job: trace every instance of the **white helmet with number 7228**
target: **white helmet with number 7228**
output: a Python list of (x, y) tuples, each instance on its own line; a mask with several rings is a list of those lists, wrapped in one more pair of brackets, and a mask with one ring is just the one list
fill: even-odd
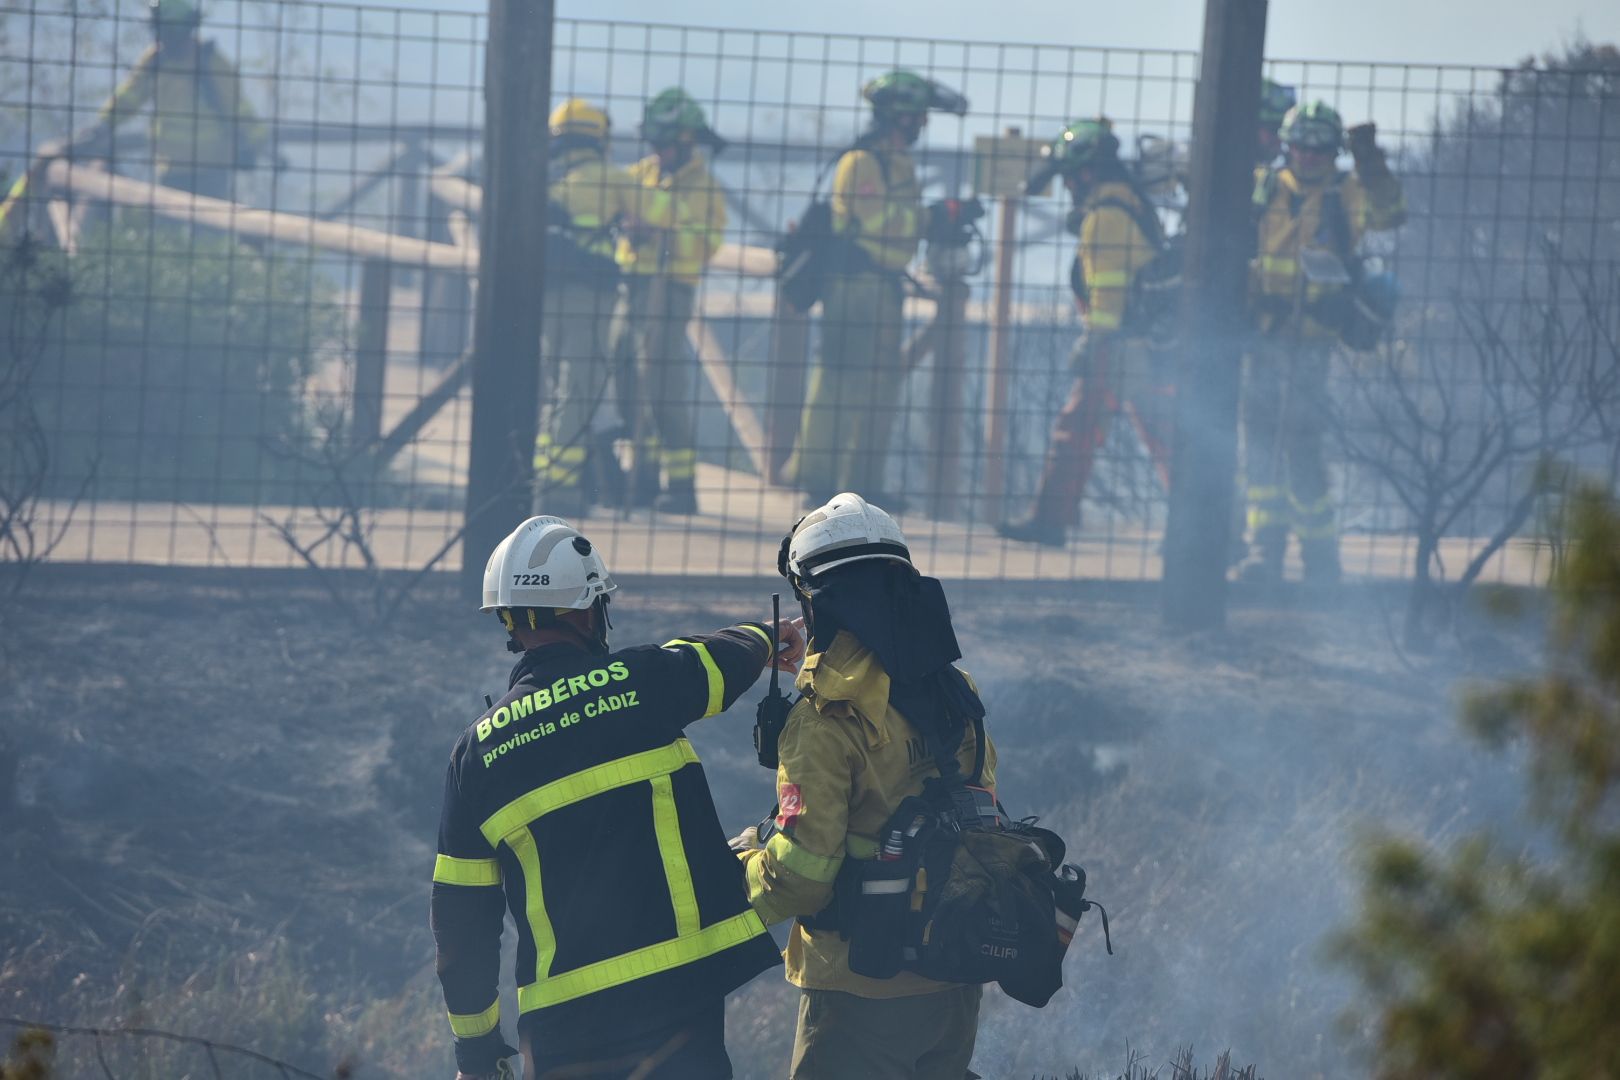
[(560, 517), (538, 516), (525, 521), (495, 547), (487, 563), (483, 579), (481, 611), (488, 612), (504, 608), (541, 608), (585, 610), (617, 588), (601, 558), (587, 539)]
[(778, 568), (782, 576), (810, 582), (818, 575), (836, 567), (863, 560), (884, 559), (912, 566), (909, 549), (900, 528), (887, 512), (854, 493), (847, 492), (839, 494), (801, 519), (783, 542), (779, 553)]

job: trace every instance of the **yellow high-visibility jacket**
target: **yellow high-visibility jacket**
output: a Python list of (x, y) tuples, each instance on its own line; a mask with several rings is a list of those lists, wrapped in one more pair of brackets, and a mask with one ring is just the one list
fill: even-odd
[(152, 105), (151, 137), (160, 172), (172, 168), (237, 168), (240, 164), (240, 147), (258, 151), (266, 145), (265, 131), (246, 101), (237, 70), (212, 43), (205, 42), (183, 53), (170, 53), (153, 44), (147, 48), (100, 111), (99, 122), (111, 128), (132, 117), (148, 104)]
[(1077, 254), (1087, 293), (1087, 330), (1091, 333), (1109, 334), (1121, 330), (1125, 319), (1129, 290), (1136, 273), (1154, 259), (1158, 253), (1153, 241), (1141, 228), (1132, 213), (1153, 212), (1144, 206), (1129, 184), (1118, 181), (1108, 181), (1097, 185), (1083, 202)]
[(663, 175), (657, 155), (650, 155), (629, 167), (628, 174), (640, 188), (634, 215), (647, 229), (644, 235), (620, 240), (616, 258), (626, 273), (648, 275), (662, 271), (678, 282), (695, 285), (721, 243), (728, 218), (724, 197), (716, 185), (701, 154), (694, 152), (688, 162), (672, 174)]
[(834, 232), (853, 237), (855, 242), (884, 271), (902, 271), (916, 256), (921, 238), (921, 191), (910, 155), (903, 150), (887, 148), (850, 150), (841, 157), (835, 170), (830, 199)]
[[(871, 858), (883, 825), (904, 798), (922, 793), (924, 781), (938, 772), (919, 732), (889, 704), (890, 679), (874, 654), (848, 633), (841, 630), (827, 650), (808, 656), (795, 684), (804, 695), (791, 712), (779, 743), (777, 831), (762, 849), (743, 852), (750, 903), (767, 924), (820, 912), (832, 898), (834, 880), (845, 857)], [(835, 990), (871, 998), (902, 997), (934, 992), (951, 986), (907, 972), (883, 981), (854, 974), (848, 964), (849, 943), (835, 930), (809, 930), (797, 922), (790, 933), (785, 954), (787, 979), (801, 988)], [(964, 773), (971, 772), (977, 740), (970, 727), (957, 754)], [(994, 788), (996, 752), (987, 736), (981, 785)]]
[(1304, 315), (1304, 310), (1331, 286), (1305, 282), (1298, 255), (1305, 246), (1317, 246), (1332, 251), (1332, 247), (1322, 242), (1323, 195), (1335, 183), (1345, 211), (1352, 252), (1366, 232), (1397, 228), (1407, 218), (1402, 184), (1390, 173), (1367, 180), (1356, 173), (1337, 173), (1315, 180), (1302, 179), (1286, 166), (1276, 170), (1257, 169), (1254, 204), (1257, 220), (1257, 256), (1252, 267), (1251, 292), (1258, 310), (1260, 328), (1267, 333), (1289, 332), (1311, 337), (1328, 337), (1337, 332)]
[(634, 216), (641, 186), (626, 171), (609, 165), (601, 152), (582, 147), (570, 152), (556, 163), (562, 177), (550, 185), (548, 197), (567, 211), (578, 234), (575, 241), (585, 250), (610, 258), (614, 258), (614, 242), (607, 228), (617, 219)]

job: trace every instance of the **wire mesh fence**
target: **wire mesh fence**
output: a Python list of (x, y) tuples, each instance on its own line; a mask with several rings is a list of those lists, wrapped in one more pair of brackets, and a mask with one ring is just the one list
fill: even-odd
[[(589, 131), (562, 131), (534, 197), (574, 186), (550, 246), (589, 256), (546, 272), (535, 508), (582, 519), (622, 569), (675, 574), (760, 573), (804, 504), (853, 486), (897, 511), (926, 569), (944, 576), (1156, 579), (1170, 473), (1170, 416), (1176, 402), (1175, 345), (1144, 325), (1110, 326), (1109, 305), (1147, 305), (1134, 282), (1182, 230), (1196, 57), (1185, 52), (887, 38), (561, 20), (555, 29), (554, 104), (577, 98), (612, 122), (593, 172)], [(208, 3), (199, 26), (117, 0), (7, 0), (0, 12), (0, 159), (10, 187), (4, 230), (9, 396), (7, 516), (56, 541), (52, 558), (184, 564), (454, 566), (468, 467), (470, 330), (481, 223), (482, 15), (427, 10), (233, 0)], [(1298, 265), (1278, 295), (1312, 317), (1268, 315), (1260, 236), (1243, 467), (1233, 490), (1307, 541), (1328, 538), (1352, 575), (1451, 574), (1526, 581), (1545, 572), (1543, 460), (1565, 461), (1615, 480), (1620, 312), (1620, 57), (1583, 45), (1526, 69), (1271, 61), (1268, 77), (1377, 130), (1404, 213), (1368, 212), (1366, 164), (1340, 153), (1344, 238), (1257, 143), (1257, 194), (1302, 248), (1320, 247), (1352, 282), (1317, 281)], [(784, 294), (775, 247), (829, 191), (836, 227), (867, 229), (835, 262), (808, 314)], [(1121, 165), (1026, 191), (1041, 148), (1077, 119), (1107, 117)], [(942, 93), (914, 144), (873, 130), (865, 86), (889, 71), (914, 71)], [(675, 86), (702, 115), (662, 161), (643, 135), (669, 117), (645, 111)], [(1356, 299), (1390, 324), (1354, 349), (1337, 332)], [(1079, 241), (1090, 242), (1087, 298), (1078, 303), (1071, 273)], [(1229, 543), (1236, 561), (1255, 532), (1235, 519)]]

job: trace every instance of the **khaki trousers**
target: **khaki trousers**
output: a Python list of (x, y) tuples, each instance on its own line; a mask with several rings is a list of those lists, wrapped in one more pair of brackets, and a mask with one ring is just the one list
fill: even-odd
[(935, 993), (899, 998), (875, 999), (829, 990), (803, 990), (800, 1002), (789, 1080), (963, 1080), (968, 1076), (976, 1038), (982, 987), (973, 984)]

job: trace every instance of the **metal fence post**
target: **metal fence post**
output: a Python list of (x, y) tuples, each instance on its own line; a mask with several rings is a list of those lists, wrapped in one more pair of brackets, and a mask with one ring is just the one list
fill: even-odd
[(1194, 111), (1189, 212), (1181, 317), (1181, 349), (1164, 562), (1162, 614), (1166, 626), (1185, 631), (1224, 625), (1232, 498), (1236, 476), (1237, 420), (1247, 293), (1247, 265), (1252, 245), (1249, 215), (1268, 0), (1206, 0), (1204, 37)]
[(960, 450), (965, 413), (962, 401), (965, 351), (964, 324), (969, 287), (963, 279), (954, 278), (941, 282), (941, 294), (936, 312), (933, 357), (934, 366), (930, 406), (933, 421), (929, 465), (929, 512), (936, 521), (950, 520), (956, 512), (959, 490), (965, 486), (960, 471)]
[(380, 438), (386, 366), (392, 268), (388, 260), (366, 259), (362, 267), (350, 444), (354, 448), (370, 446)]
[[(1004, 515), (1003, 503), (1007, 465), (1007, 432), (1011, 342), (1013, 331), (1011, 310), (1017, 249), (1017, 225), (1021, 200), (1016, 194), (1004, 194), (1001, 199), (998, 223), (992, 318), (989, 334), (989, 366), (985, 404), (985, 448), (984, 503), (992, 520), (1001, 520)], [(1022, 134), (1018, 127), (1007, 127), (1005, 137), (1014, 140)]]
[(795, 445), (800, 424), (805, 392), (809, 350), (809, 314), (798, 312), (777, 287), (774, 297), (770, 364), (767, 374), (765, 421), (769, 473), (764, 479), (769, 483), (783, 483), (781, 472)]
[(480, 252), (472, 372), (472, 425), (463, 538), (462, 577), (464, 590), (476, 596), (485, 559), (500, 539), (528, 515), (531, 503), (532, 457), (538, 417), (539, 364), (538, 357), (543, 288), (545, 199), (536, 196), (535, 183), (548, 175), (546, 117), (549, 107), (554, 0), (490, 0), (486, 53), (483, 194), (479, 224)]

